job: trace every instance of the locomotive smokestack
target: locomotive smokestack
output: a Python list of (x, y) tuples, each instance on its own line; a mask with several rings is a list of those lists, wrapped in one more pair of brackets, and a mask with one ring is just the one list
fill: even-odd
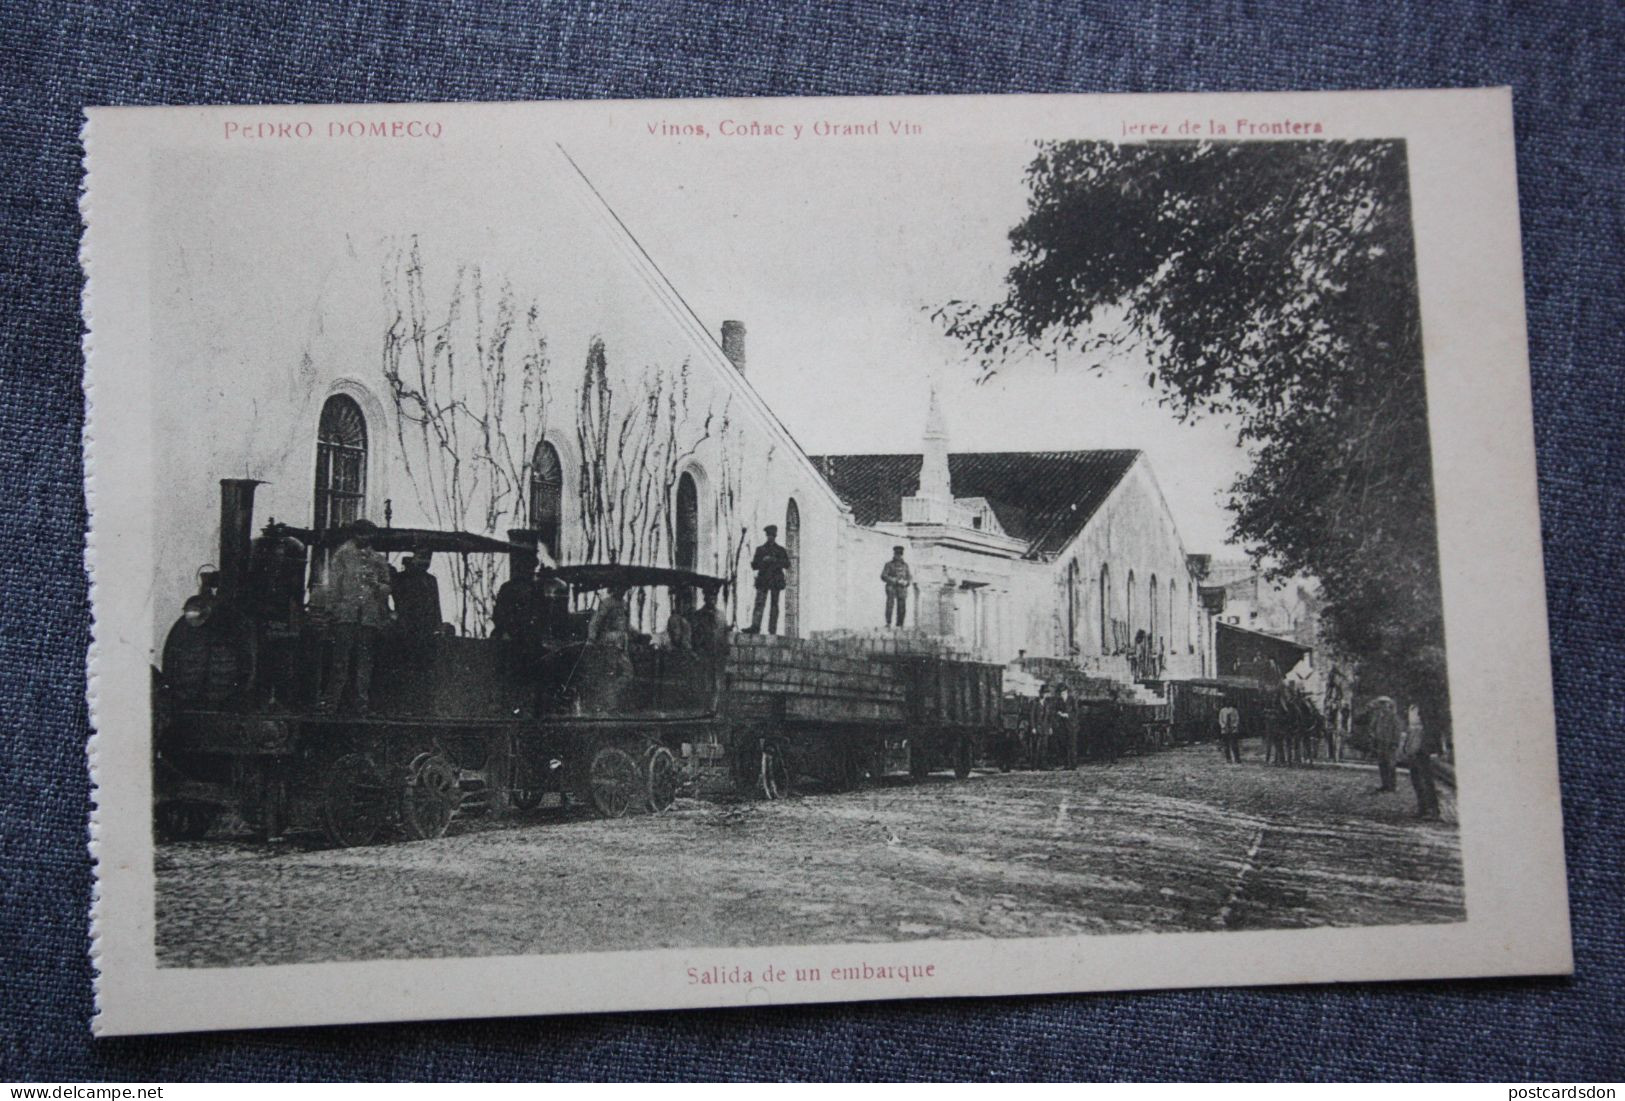
[(746, 330), (743, 322), (736, 320), (724, 320), (721, 327), (721, 346), (724, 353), (742, 375), (746, 372), (746, 357), (745, 342)]
[(244, 590), (249, 569), (252, 543), (253, 504), (256, 486), (261, 482), (255, 479), (221, 479), (221, 490), (219, 552), (220, 589), (223, 599), (232, 599)]

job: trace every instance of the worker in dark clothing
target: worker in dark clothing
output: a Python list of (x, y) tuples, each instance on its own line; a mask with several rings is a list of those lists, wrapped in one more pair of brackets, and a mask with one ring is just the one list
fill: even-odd
[(751, 565), (755, 573), (755, 600), (752, 621), (747, 633), (760, 634), (764, 609), (770, 606), (768, 634), (777, 634), (780, 600), (780, 595), (786, 586), (786, 573), (792, 566), (789, 554), (784, 547), (776, 542), (777, 528), (774, 524), (764, 527), (765, 541), (755, 549)]
[(1079, 759), (1075, 704), (1068, 686), (1063, 683), (1053, 705), (1052, 727), (1054, 736), (1060, 740), (1060, 747), (1066, 768), (1074, 770), (1078, 767)]
[(537, 559), (531, 555), (517, 555), (510, 578), (498, 589), (492, 615), (492, 638), (516, 640), (522, 636), (534, 617)]
[(695, 651), (702, 654), (714, 655), (722, 653), (725, 640), (719, 611), (716, 605), (717, 590), (713, 587), (706, 587), (704, 591), (701, 606), (689, 614), (692, 644)]
[(1409, 756), (1408, 763), (1410, 777), (1417, 801), (1417, 816), (1425, 820), (1439, 820), (1441, 816), (1436, 778), (1434, 772), (1434, 758), (1442, 749), (1439, 738), (1432, 728), (1422, 723), (1419, 709), (1414, 704), (1407, 714)]
[(1232, 704), (1227, 703), (1219, 710), (1217, 718), (1221, 743), (1225, 760), (1230, 763), (1241, 763), (1241, 723), (1239, 710)]
[(1050, 695), (1051, 685), (1046, 683), (1041, 685), (1038, 697), (1031, 703), (1029, 730), (1028, 767), (1035, 769), (1047, 768), (1053, 708)]
[(406, 556), (402, 569), (391, 573), (392, 593), (404, 654), (411, 665), (422, 665), (428, 660), (442, 622), (442, 613), (437, 579), (429, 572), (431, 553), (425, 550)]
[(880, 577), (885, 588), (885, 623), (889, 627), (894, 625), (900, 627), (905, 626), (908, 589), (912, 579), (909, 567), (904, 559), (905, 547), (893, 546), (893, 557), (884, 564)]
[(521, 675), (533, 667), (539, 641), (542, 595), (536, 576), (538, 560), (534, 554), (516, 554), (510, 578), (498, 590), (492, 614), (492, 639), (502, 640), (507, 668), (512, 675)]
[(539, 566), (537, 580), (540, 596), (540, 625), (543, 637), (555, 640), (568, 639), (570, 632), (570, 587), (557, 577), (543, 576), (543, 571)]

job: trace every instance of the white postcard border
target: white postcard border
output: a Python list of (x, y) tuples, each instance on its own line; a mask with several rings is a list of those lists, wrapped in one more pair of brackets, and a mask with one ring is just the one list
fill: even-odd
[[(1458, 731), (1498, 730), (1496, 739), (1459, 738), (1460, 822), (1467, 919), (1459, 924), (736, 949), (693, 949), (471, 959), (425, 959), (208, 969), (158, 968), (155, 955), (147, 649), (153, 608), (138, 579), (149, 575), (153, 542), (152, 379), (144, 257), (150, 226), (143, 203), (149, 149), (212, 143), (224, 122), (388, 117), (389, 107), (92, 108), (86, 125), (85, 290), (87, 559), (95, 621), (90, 656), (92, 851), (98, 867), (91, 936), (98, 975), (96, 1033), (104, 1035), (388, 1020), (1145, 988), (1564, 973), (1572, 970), (1539, 527), (1509, 90), (1123, 96), (905, 97), (872, 103), (922, 121), (931, 140), (959, 141), (985, 131), (1120, 140), (1123, 119), (1246, 117), (1320, 120), (1327, 138), (1394, 137), (1407, 139), (1423, 321), (1453, 716)], [(613, 141), (624, 137), (649, 104), (607, 103), (417, 105), (396, 115), (444, 119), (447, 157), (499, 140)], [(715, 964), (833, 966), (863, 962), (933, 965), (931, 980), (698, 987), (687, 984), (686, 967)], [(707, 116), (778, 117), (865, 106), (862, 100), (693, 101)]]

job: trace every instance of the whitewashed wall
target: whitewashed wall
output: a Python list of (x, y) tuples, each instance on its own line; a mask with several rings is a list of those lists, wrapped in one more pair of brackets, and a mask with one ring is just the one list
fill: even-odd
[[(219, 478), (260, 478), (255, 528), (273, 518), (302, 526), (312, 522), (317, 424), (323, 404), (335, 392), (355, 397), (367, 417), (369, 440), (366, 516), (382, 524), (388, 499), (395, 526), (435, 526), (406, 468), (383, 362), (384, 338), (401, 298), (384, 284), (415, 236), (429, 317), (449, 303), (460, 265), (480, 263), (491, 309), (493, 288), (505, 281), (521, 303), (535, 300), (549, 360), (543, 431), (564, 462), (564, 559), (579, 560), (581, 517), (575, 489), (581, 458), (575, 439), (577, 398), (588, 350), (595, 337), (604, 341), (611, 385), (624, 396), (646, 369), (675, 375), (687, 362), (690, 420), (726, 414), (734, 427), (726, 450), (715, 433), (685, 461), (701, 485), (700, 570), (727, 576), (745, 526), (742, 589), (749, 600), (748, 554), (769, 522), (784, 529), (787, 503), (794, 498), (801, 517), (800, 614), (804, 631), (838, 624), (841, 505), (719, 349), (566, 166), (550, 161), (533, 165), (515, 202), (524, 216), (437, 234), (431, 214), (442, 206), (502, 200), (468, 193), (483, 184), (444, 176), (421, 182), (418, 202), (387, 210), (370, 209), (369, 182), (338, 173), (291, 175), (286, 159), (264, 158), (202, 174), (172, 164), (164, 194), (166, 236), (153, 241), (153, 337), (164, 371), (155, 438), (163, 484), (155, 487), (161, 522), (153, 592), (155, 650), (194, 585), (197, 567), (217, 561)], [(711, 505), (727, 468), (737, 481), (737, 506), (724, 518)], [(476, 372), (465, 363), (459, 390), (474, 401)], [(491, 525), (494, 535), (527, 522), (522, 514)], [(670, 564), (670, 547), (660, 548), (658, 564)]]
[[(1079, 581), (1076, 590), (1077, 655), (1084, 660), (1109, 658), (1111, 646), (1102, 647), (1102, 566), (1109, 571), (1107, 616), (1127, 621), (1129, 636), (1152, 627), (1149, 603), (1151, 578), (1157, 579), (1156, 637), (1162, 642), (1171, 676), (1201, 675), (1202, 626), (1199, 621), (1195, 579), (1190, 576), (1185, 549), (1147, 460), (1142, 454), (1076, 540), (1055, 560), (1053, 582), (1057, 591), (1053, 605), (1059, 612), (1055, 653), (1066, 654), (1071, 642), (1064, 637), (1068, 566), (1076, 561)], [(1167, 586), (1170, 578), (1175, 583), (1172, 601)]]

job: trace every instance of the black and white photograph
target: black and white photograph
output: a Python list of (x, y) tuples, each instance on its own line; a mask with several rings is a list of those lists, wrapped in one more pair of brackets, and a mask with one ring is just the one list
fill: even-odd
[[(901, 100), (621, 103), (550, 114), (467, 107), (220, 109), (134, 123), (131, 111), (91, 115), (88, 200), (91, 510), (140, 518), (92, 530), (98, 621), (112, 600), (132, 712), (96, 703), (103, 808), (116, 781), (129, 811), (97, 828), (144, 853), (136, 957), (155, 974), (299, 986), (288, 966), (470, 960), (579, 967), (571, 1002), (533, 987), (525, 1012), (636, 1006), (634, 969), (580, 990), (595, 961), (641, 961), (655, 1005), (730, 1004), (1004, 991), (996, 960), (1025, 945), (1037, 989), (1171, 984), (1170, 970), (1114, 978), (1062, 962), (1130, 943), (1207, 983), (1428, 974), (1423, 938), (1496, 918), (1463, 854), (1473, 812), (1510, 799), (1491, 763), (1519, 736), (1550, 757), (1550, 719), (1494, 721), (1456, 653), (1483, 630), (1447, 631), (1447, 597), (1484, 602), (1443, 565), (1442, 425), (1434, 324), (1419, 275), (1418, 142), (1399, 129), (1348, 126), (1307, 98), (1146, 106), (1126, 97), (1063, 113)], [(428, 980), (352, 970), (395, 1001), (352, 1019), (479, 1014), (478, 990), (453, 1005)], [(1560, 907), (1525, 967), (1564, 969), (1561, 848), (1544, 861)], [(106, 763), (111, 741), (139, 782)]]

